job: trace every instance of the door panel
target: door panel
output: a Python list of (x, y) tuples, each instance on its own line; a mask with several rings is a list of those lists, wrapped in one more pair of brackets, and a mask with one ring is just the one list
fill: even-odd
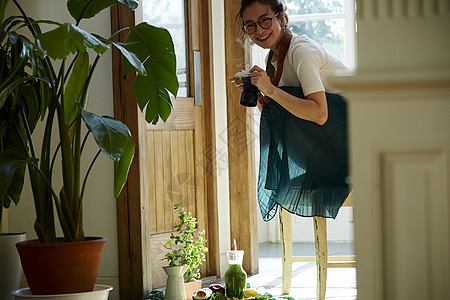
[[(174, 229), (173, 224), (179, 221), (173, 209), (173, 205), (177, 203), (198, 220), (198, 228), (202, 230), (207, 228), (207, 222), (205, 211), (206, 205), (205, 201), (203, 167), (201, 163), (195, 163), (203, 161), (202, 137), (202, 128), (201, 107), (194, 105), (194, 98), (178, 98), (173, 100), (173, 111), (167, 122), (155, 125), (147, 124), (145, 132), (147, 142), (146, 147), (147, 165), (146, 169), (148, 184), (148, 198), (150, 210), (149, 226), (151, 235), (150, 240), (152, 275), (152, 287), (157, 288), (166, 285), (166, 278), (162, 266), (167, 265), (163, 259), (166, 251), (162, 244), (166, 242)], [(202, 270), (204, 275), (207, 267), (206, 263)]]
[[(174, 112), (173, 117), (181, 121), (173, 126), (178, 128), (181, 123), (188, 125), (176, 129), (168, 127), (171, 116), (167, 122), (160, 126), (150, 127), (153, 125), (148, 125), (146, 130), (147, 142), (147, 171), (150, 175), (148, 184), (150, 188), (149, 199), (153, 217), (150, 226), (150, 233), (155, 234), (173, 231), (173, 225), (177, 218), (173, 211), (173, 204), (178, 203), (187, 211), (192, 212), (195, 217), (197, 213), (196, 201), (203, 202), (203, 198), (197, 198), (195, 180), (196, 179), (195, 166), (194, 127), (194, 114), (182, 114), (185, 118), (183, 119)], [(184, 109), (189, 103), (193, 109), (193, 99), (176, 99), (174, 102), (174, 110)]]

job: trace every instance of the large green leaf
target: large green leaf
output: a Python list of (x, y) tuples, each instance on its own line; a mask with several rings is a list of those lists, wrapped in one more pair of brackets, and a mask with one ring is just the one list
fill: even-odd
[(126, 148), (128, 147), (129, 141), (132, 137), (127, 126), (120, 121), (107, 117), (102, 117), (86, 111), (82, 108), (81, 114), (88, 128), (93, 134), (95, 140), (102, 151), (109, 157), (116, 161), (120, 160)]
[(69, 23), (64, 23), (55, 29), (45, 33), (36, 36), (37, 41), (40, 48), (44, 53), (54, 59), (63, 58), (72, 53), (85, 52), (86, 48), (91, 48), (100, 55), (106, 52), (109, 48), (107, 45), (91, 34), (85, 31), (73, 24)]
[(135, 152), (135, 147), (134, 142), (130, 137), (120, 160), (114, 162), (114, 197), (117, 198), (123, 187), (127, 179), (129, 169), (131, 165)]
[(20, 200), (20, 196), (23, 188), (24, 183), (25, 171), (25, 166), (22, 167), (17, 169), (13, 176), (13, 178), (9, 187), (8, 186), (7, 194), (6, 194), (8, 198), (12, 200), (16, 205), (18, 204)]
[[(4, 166), (0, 166), (0, 182), (2, 183), (0, 187), (0, 202), (3, 202), (4, 207), (7, 208), (12, 200), (17, 206), (20, 199), (20, 195), (22, 191), (24, 183), (25, 169), (25, 164), (22, 164), (20, 161), (16, 162), (9, 162), (8, 155), (11, 159), (10, 149), (4, 152), (0, 153), (1, 160), (0, 164), (3, 164), (6, 158), (6, 163), (11, 166), (5, 170), (2, 170)], [(17, 155), (16, 158), (21, 159), (21, 156), (16, 152)], [(6, 195), (3, 189), (4, 187), (6, 190)], [(11, 177), (10, 173), (14, 172)], [(4, 157), (5, 152), (7, 153)]]
[(12, 81), (10, 81), (6, 83), (10, 83), (4, 87), (0, 90), (0, 108), (2, 108), (5, 103), (7, 98), (19, 87), (28, 81), (33, 81), (34, 79), (38, 79), (40, 78), (26, 77), (21, 77), (17, 79), (11, 82)]
[[(4, 78), (0, 85), (0, 92), (5, 93), (6, 86), (16, 79), (20, 76), (23, 76), (25, 66), (27, 62), (29, 57), (29, 53), (31, 45), (27, 43), (27, 39), (22, 37), (15, 33), (8, 33), (8, 44), (10, 48), (11, 64), (9, 68), (6, 71), (8, 77)], [(3, 97), (0, 101), (0, 108), (4, 105), (4, 101)]]
[[(0, 197), (0, 203), (3, 198), (3, 205), (8, 205), (12, 201), (16, 204), (19, 202), (22, 189), (23, 188), (25, 172), (25, 165), (21, 161), (26, 160), (27, 154), (27, 150), (21, 141), (20, 132), (22, 131), (20, 119), (14, 116), (10, 115), (11, 119), (0, 125), (5, 129), (3, 137), (3, 152), (0, 153), (0, 169), (5, 168), (1, 171), (0, 178), (0, 189), (5, 188), (7, 193), (5, 195), (3, 189), (0, 193), (4, 195)], [(9, 164), (9, 167), (3, 166), (3, 163)], [(10, 174), (14, 171), (12, 178)]]
[[(176, 73), (176, 60), (172, 38), (166, 29), (155, 27), (147, 23), (141, 23), (131, 29), (126, 40), (127, 44), (125, 47), (131, 52), (135, 53), (140, 60), (145, 62), (144, 65), (147, 71), (147, 76), (138, 75), (133, 85), (134, 92), (140, 108), (143, 110), (146, 106), (146, 121), (156, 123), (160, 117), (165, 121), (170, 113), (171, 100), (169, 92), (176, 97), (179, 85)], [(125, 69), (127, 73), (131, 72), (134, 68), (125, 61)]]
[(165, 89), (157, 80), (157, 75), (150, 71), (147, 76), (140, 76), (138, 75), (132, 85), (135, 94), (141, 111), (145, 111), (145, 117), (146, 121), (156, 124), (161, 116), (162, 121), (166, 121), (171, 112), (171, 106), (172, 104), (169, 95)]
[(19, 104), (24, 110), (30, 132), (33, 133), (35, 127), (38, 122), (43, 115), (40, 110), (40, 106), (42, 101), (44, 100), (42, 95), (40, 93), (38, 83), (34, 81), (30, 81), (21, 88), (21, 93), (20, 97)]
[(80, 106), (83, 105), (83, 109), (87, 105), (83, 93), (89, 71), (89, 56), (87, 52), (83, 52), (78, 55), (76, 59), (70, 76), (67, 82), (64, 95), (64, 104), (65, 120), (68, 125), (72, 123), (76, 117), (79, 111)]
[(32, 162), (36, 162), (38, 159), (28, 158), (19, 153), (12, 150), (7, 150), (0, 153), (0, 199), (3, 199), (11, 185), (15, 176), (16, 172), (20, 172), (19, 177), (23, 171), (27, 163)]
[(3, 23), (4, 15), (6, 8), (8, 4), (8, 0), (1, 0), (0, 3), (0, 24), (2, 24)]
[(147, 72), (144, 66), (140, 60), (139, 60), (135, 54), (129, 51), (118, 43), (114, 42), (112, 44), (118, 48), (126, 59), (140, 75), (146, 76)]
[(93, 17), (101, 11), (117, 3), (120, 3), (127, 7), (131, 9), (136, 9), (139, 3), (139, 0), (67, 0), (67, 6), (69, 11), (72, 17), (77, 21)]

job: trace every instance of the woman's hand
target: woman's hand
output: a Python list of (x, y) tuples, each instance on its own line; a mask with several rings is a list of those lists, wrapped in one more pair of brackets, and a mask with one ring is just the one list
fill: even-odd
[(240, 78), (240, 77), (234, 76), (236, 77), (232, 77), (228, 80), (232, 83), (235, 83), (235, 86), (241, 90), (242, 90), (243, 84), (243, 79)]
[[(298, 98), (278, 88), (272, 84), (270, 79), (266, 72), (258, 66), (254, 66), (250, 71), (251, 75), (251, 83), (256, 86), (266, 96), (274, 100), (295, 116), (306, 120), (314, 122), (322, 126), (327, 121), (328, 115), (327, 103), (326, 99), (325, 92), (321, 91), (309, 94), (304, 98)], [(258, 107), (261, 111), (263, 105), (269, 101), (265, 98), (260, 96), (258, 98)]]
[(264, 95), (271, 96), (275, 87), (271, 82), (270, 78), (265, 71), (261, 68), (255, 65), (251, 70), (250, 68), (251, 78), (251, 83), (256, 86), (258, 87), (258, 88)]

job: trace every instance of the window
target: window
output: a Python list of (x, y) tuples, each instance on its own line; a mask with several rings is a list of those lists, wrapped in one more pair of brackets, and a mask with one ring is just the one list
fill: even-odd
[[(354, 19), (355, 7), (354, 0), (287, 0), (283, 2), (288, 10), (286, 12), (289, 19), (288, 26), (291, 31), (298, 35), (304, 34), (316, 41), (347, 64), (351, 69), (355, 69), (355, 30)], [(253, 63), (261, 66), (265, 66), (264, 57), (268, 51), (257, 47), (253, 47), (252, 52)]]
[(147, 22), (154, 26), (167, 28), (172, 37), (177, 60), (177, 74), (180, 86), (177, 97), (187, 97), (187, 84), (186, 67), (187, 63), (186, 50), (185, 13), (184, 4), (184, 0), (161, 1), (157, 0), (145, 0), (147, 1), (142, 1), (143, 21)]

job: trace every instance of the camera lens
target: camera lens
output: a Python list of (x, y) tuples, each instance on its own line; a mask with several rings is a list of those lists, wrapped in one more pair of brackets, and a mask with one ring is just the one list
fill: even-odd
[(253, 107), (257, 105), (258, 95), (258, 93), (259, 89), (251, 83), (251, 77), (252, 76), (248, 75), (244, 77), (244, 79), (243, 88), (240, 99), (240, 104), (247, 107)]

